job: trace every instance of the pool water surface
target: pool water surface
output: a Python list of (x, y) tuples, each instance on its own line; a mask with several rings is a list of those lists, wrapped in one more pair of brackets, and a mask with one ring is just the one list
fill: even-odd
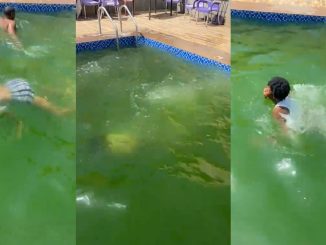
[[(325, 71), (326, 61), (324, 40), (326, 39), (326, 29), (324, 24), (270, 24), (233, 18), (232, 23), (232, 130), (232, 189), (231, 193), (232, 201), (232, 244), (238, 245), (245, 244), (257, 245), (264, 244), (268, 245), (307, 244), (323, 244), (324, 238), (324, 218), (326, 214), (324, 206), (326, 199), (324, 193), (326, 167), (324, 157), (326, 134), (325, 122), (326, 116), (326, 102)], [(271, 115), (273, 104), (263, 98), (262, 90), (272, 76), (283, 76), (291, 83), (292, 91), (291, 96), (298, 101), (298, 105), (302, 109), (304, 117), (301, 122), (302, 130), (294, 132), (291, 129), (288, 135), (284, 135), (279, 126), (274, 121)]]
[(130, 244), (229, 244), (230, 222), (229, 178), (230, 162), (229, 136), (230, 124), (229, 118), (230, 102), (229, 77), (224, 72), (192, 64), (152, 48), (125, 48), (118, 52), (107, 50), (80, 53), (77, 57), (77, 208), (77, 244)]
[[(0, 205), (0, 244), (12, 245), (17, 244), (51, 245), (75, 243), (75, 117), (74, 113), (60, 118), (26, 104), (14, 104), (9, 105), (9, 111), (23, 122), (23, 127), (21, 139), (17, 139), (15, 134), (16, 128), (15, 121), (5, 116), (0, 116), (0, 192), (2, 199)], [(48, 15), (44, 14), (29, 14), (20, 12), (16, 12), (17, 26), (17, 34), (24, 47), (23, 51), (16, 50), (11, 44), (9, 37), (0, 31), (0, 83), (3, 84), (10, 79), (21, 78), (28, 80), (38, 96), (46, 97), (57, 106), (74, 110), (75, 104), (75, 66), (76, 62), (75, 47), (75, 14), (71, 11)]]

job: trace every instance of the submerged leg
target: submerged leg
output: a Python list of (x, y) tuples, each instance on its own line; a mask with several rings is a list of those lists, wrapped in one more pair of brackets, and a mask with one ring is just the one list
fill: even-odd
[(17, 139), (21, 139), (23, 131), (24, 126), (23, 122), (19, 119), (12, 113), (8, 112), (5, 112), (0, 114), (0, 117), (4, 116), (14, 121), (16, 125), (15, 130), (15, 138)]

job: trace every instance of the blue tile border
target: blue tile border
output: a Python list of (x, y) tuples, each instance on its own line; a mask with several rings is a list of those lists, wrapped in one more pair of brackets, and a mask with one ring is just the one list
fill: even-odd
[[(163, 51), (193, 63), (202, 65), (206, 67), (214, 67), (225, 72), (230, 73), (231, 69), (231, 66), (219, 62), (181, 49), (156, 41), (142, 36), (137, 39), (137, 45), (146, 46), (152, 47)], [(93, 51), (105, 49), (116, 49), (116, 39), (106, 39), (105, 40), (101, 40), (89, 42), (79, 43), (76, 44), (76, 52), (79, 53), (85, 51)], [(136, 40), (133, 36), (131, 37), (123, 37), (119, 39), (119, 44), (120, 48), (129, 47), (136, 47)]]
[(28, 3), (0, 3), (0, 11), (1, 11), (7, 6), (11, 6), (15, 8), (18, 11), (33, 13), (53, 13), (63, 11), (70, 11), (75, 9), (75, 5), (71, 4), (48, 4)]
[(262, 12), (243, 10), (238, 10), (232, 9), (231, 12), (231, 18), (237, 18), (246, 19), (257, 20), (265, 22), (284, 23), (326, 23), (326, 16), (320, 16), (304, 15), (296, 14), (278, 13), (266, 12)]

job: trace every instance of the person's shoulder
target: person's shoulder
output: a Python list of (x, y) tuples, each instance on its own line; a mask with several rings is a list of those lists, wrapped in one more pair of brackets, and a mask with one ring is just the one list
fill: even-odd
[(276, 116), (282, 114), (289, 114), (289, 113), (288, 109), (281, 106), (276, 106), (274, 107), (272, 112), (274, 116)]
[(8, 20), (8, 23), (11, 25), (15, 25), (16, 23), (16, 21), (14, 20)]

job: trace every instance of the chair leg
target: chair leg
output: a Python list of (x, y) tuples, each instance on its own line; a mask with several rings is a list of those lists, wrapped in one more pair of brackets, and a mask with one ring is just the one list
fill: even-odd
[(84, 4), (84, 17), (86, 20), (86, 6)]
[(168, 6), (167, 0), (166, 0), (165, 13), (166, 15), (167, 13), (167, 4)]
[(192, 8), (189, 13), (189, 22), (191, 22), (191, 21), (194, 17), (193, 13), (194, 11)]

